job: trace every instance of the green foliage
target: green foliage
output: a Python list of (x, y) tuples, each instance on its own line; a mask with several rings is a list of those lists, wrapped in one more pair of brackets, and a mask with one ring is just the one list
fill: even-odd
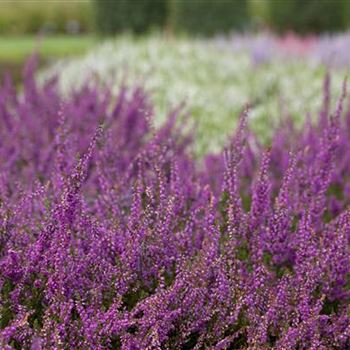
[(128, 0), (117, 0), (113, 1), (107, 0), (94, 0), (94, 7), (97, 31), (103, 34), (111, 34), (126, 31), (131, 31), (138, 34), (146, 32), (155, 27), (164, 27), (167, 17), (168, 2), (165, 0), (136, 0), (132, 1)]
[(218, 33), (231, 31), (235, 29), (242, 29), (249, 21), (249, 9), (247, 0), (145, 0), (141, 1), (119, 0), (114, 1), (104, 0), (95, 0), (95, 13), (97, 30), (103, 34), (111, 34), (126, 31), (131, 31), (135, 33), (143, 33), (148, 31), (153, 28), (162, 28), (167, 27), (172, 30), (193, 34), (212, 35)]
[(91, 4), (90, 0), (82, 1), (37, 1), (17, 0), (1, 1), (0, 10), (0, 35), (13, 35), (34, 34), (42, 32), (65, 33), (86, 32), (92, 29)]
[(268, 22), (269, 17), (269, 13), (268, 0), (247, 0), (250, 18), (251, 25), (254, 29), (258, 29), (262, 27), (264, 28)]
[(349, 6), (348, 1), (344, 0), (269, 0), (269, 10), (270, 24), (274, 30), (282, 33), (291, 30), (302, 34), (307, 33), (333, 32), (343, 30), (345, 29), (348, 21), (347, 18), (347, 14), (349, 14)]
[(10, 322), (14, 317), (14, 314), (11, 308), (9, 301), (10, 294), (13, 290), (15, 285), (11, 282), (10, 278), (4, 282), (0, 294), (0, 301), (1, 299), (2, 303), (0, 306), (0, 329), (4, 329)]
[(17, 0), (3, 0), (0, 7), (0, 35), (16, 35), (44, 33), (59, 33), (90, 32), (94, 26), (100, 34), (111, 34), (128, 31), (138, 34), (147, 32), (153, 29), (164, 29), (198, 35), (212, 35), (250, 28), (258, 28), (267, 24), (275, 30), (282, 33), (291, 30), (301, 33), (343, 30), (350, 25), (350, 1), (346, 0), (93, 0), (71, 1), (39, 1)]
[(235, 30), (244, 29), (249, 21), (249, 9), (247, 0), (172, 0), (176, 2), (176, 15), (175, 13), (177, 30), (200, 35), (213, 35), (219, 33), (226, 33)]

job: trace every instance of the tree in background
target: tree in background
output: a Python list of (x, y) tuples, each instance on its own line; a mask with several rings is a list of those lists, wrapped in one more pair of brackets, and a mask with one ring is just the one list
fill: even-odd
[(98, 32), (105, 35), (128, 31), (138, 34), (148, 32), (152, 29), (165, 29), (169, 32), (176, 32), (208, 36), (217, 34), (256, 28), (267, 26), (279, 33), (284, 33), (291, 30), (301, 34), (309, 33), (332, 32), (344, 30), (348, 27), (350, 15), (350, 0), (94, 0), (95, 17)]
[(292, 30), (301, 34), (310, 33), (331, 32), (340, 31), (346, 29), (347, 23), (347, 14), (349, 14), (349, 1), (345, 0), (268, 0), (270, 23), (273, 29), (280, 33)]
[(102, 34), (111, 34), (124, 31), (130, 31), (136, 33), (141, 33), (149, 31), (150, 29), (164, 26), (167, 18), (167, 0), (113, 0), (95, 0), (95, 14), (97, 30)]
[(176, 25), (179, 31), (182, 31), (194, 34), (207, 35), (213, 35), (219, 33), (226, 33), (235, 30), (241, 30), (247, 27), (250, 21), (249, 16), (248, 5), (246, 0), (175, 0), (176, 4)]

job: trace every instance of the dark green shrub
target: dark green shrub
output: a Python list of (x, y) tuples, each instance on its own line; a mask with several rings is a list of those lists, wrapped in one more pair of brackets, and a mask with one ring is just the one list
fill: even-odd
[(302, 34), (307, 33), (334, 32), (345, 29), (347, 22), (347, 15), (349, 12), (348, 0), (269, 0), (269, 11), (270, 23), (273, 29), (281, 33), (291, 30)]
[(168, 0), (94, 0), (97, 31), (103, 34), (111, 34), (124, 31), (131, 31), (135, 33), (143, 33), (155, 27), (162, 27), (166, 22), (167, 16)]
[(247, 0), (173, 0), (176, 4), (176, 24), (178, 30), (194, 34), (209, 35), (213, 35), (217, 33), (223, 33), (242, 29), (247, 26), (249, 15)]

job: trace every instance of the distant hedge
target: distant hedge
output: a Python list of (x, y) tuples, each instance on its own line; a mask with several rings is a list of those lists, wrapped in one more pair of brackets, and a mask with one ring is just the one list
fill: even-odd
[(56, 1), (0, 0), (0, 35), (21, 35), (42, 33), (53, 34), (66, 33), (70, 34), (90, 32), (94, 30), (104, 35), (110, 35), (125, 31), (129, 31), (138, 34), (147, 32), (153, 29), (165, 29), (171, 32), (176, 32), (208, 36), (220, 33), (263, 27), (268, 27), (277, 32), (282, 33), (292, 30), (300, 34), (341, 31), (350, 27), (350, 0), (93, 0), (71, 1)]
[(249, 29), (256, 25), (266, 25), (277, 32), (282, 33), (292, 30), (300, 34), (341, 31), (350, 26), (350, 0), (94, 0), (97, 31), (103, 34), (112, 34), (125, 31), (130, 31), (138, 34), (146, 32), (153, 28), (162, 29), (166, 28), (176, 32), (208, 36), (220, 33)]
[(234, 29), (242, 29), (249, 21), (249, 13), (247, 4), (247, 0), (95, 0), (95, 11), (97, 30), (103, 34), (111, 34), (124, 31), (131, 31), (135, 33), (141, 33), (146, 32), (153, 28), (162, 28), (169, 26), (177, 31), (195, 34), (211, 35), (220, 32), (228, 32)]
[(195, 34), (199, 34), (210, 35), (222, 32), (229, 32), (233, 30), (242, 30), (249, 22), (249, 12), (246, 0), (177, 0), (176, 3), (176, 15), (175, 15), (177, 28), (181, 31), (184, 31)]
[(270, 19), (270, 24), (275, 31), (282, 33), (291, 30), (301, 34), (308, 33), (332, 32), (344, 30), (348, 24), (349, 10), (350, 8), (348, 0), (268, 0), (269, 13)]
[(163, 27), (166, 22), (168, 14), (168, 0), (95, 0), (95, 14), (97, 30), (103, 34), (111, 34), (123, 31), (131, 31), (135, 33), (143, 33), (155, 27)]

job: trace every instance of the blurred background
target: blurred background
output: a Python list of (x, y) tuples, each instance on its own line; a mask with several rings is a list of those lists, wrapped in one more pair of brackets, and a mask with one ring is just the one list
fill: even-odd
[(54, 59), (83, 53), (101, 40), (101, 36), (110, 36), (125, 32), (142, 35), (158, 31), (167, 35), (212, 36), (225, 33), (240, 32), (256, 32), (269, 30), (280, 35), (292, 32), (302, 36), (314, 34), (344, 31), (350, 26), (350, 1), (346, 0), (78, 0), (0, 0), (0, 71), (10, 70), (17, 76), (24, 59), (34, 50), (38, 50), (42, 65)]
[(0, 77), (6, 72), (10, 72), (20, 88), (23, 65), (28, 57), (35, 51), (39, 58), (39, 77), (45, 79), (54, 75), (59, 77), (59, 85), (63, 94), (69, 94), (71, 90), (81, 87), (91, 76), (97, 77), (98, 81), (112, 85), (117, 93), (119, 84), (127, 76), (130, 83), (141, 82), (151, 94), (155, 109), (156, 122), (162, 123), (170, 108), (185, 101), (197, 126), (197, 142), (199, 154), (221, 147), (228, 133), (232, 131), (242, 106), (248, 102), (253, 106), (251, 115), (253, 128), (262, 135), (268, 135), (272, 123), (286, 113), (298, 120), (304, 120), (305, 115), (316, 112), (322, 100), (322, 86), (325, 74), (331, 72), (335, 95), (340, 91), (343, 78), (350, 73), (350, 0), (78, 0), (0, 0)]

